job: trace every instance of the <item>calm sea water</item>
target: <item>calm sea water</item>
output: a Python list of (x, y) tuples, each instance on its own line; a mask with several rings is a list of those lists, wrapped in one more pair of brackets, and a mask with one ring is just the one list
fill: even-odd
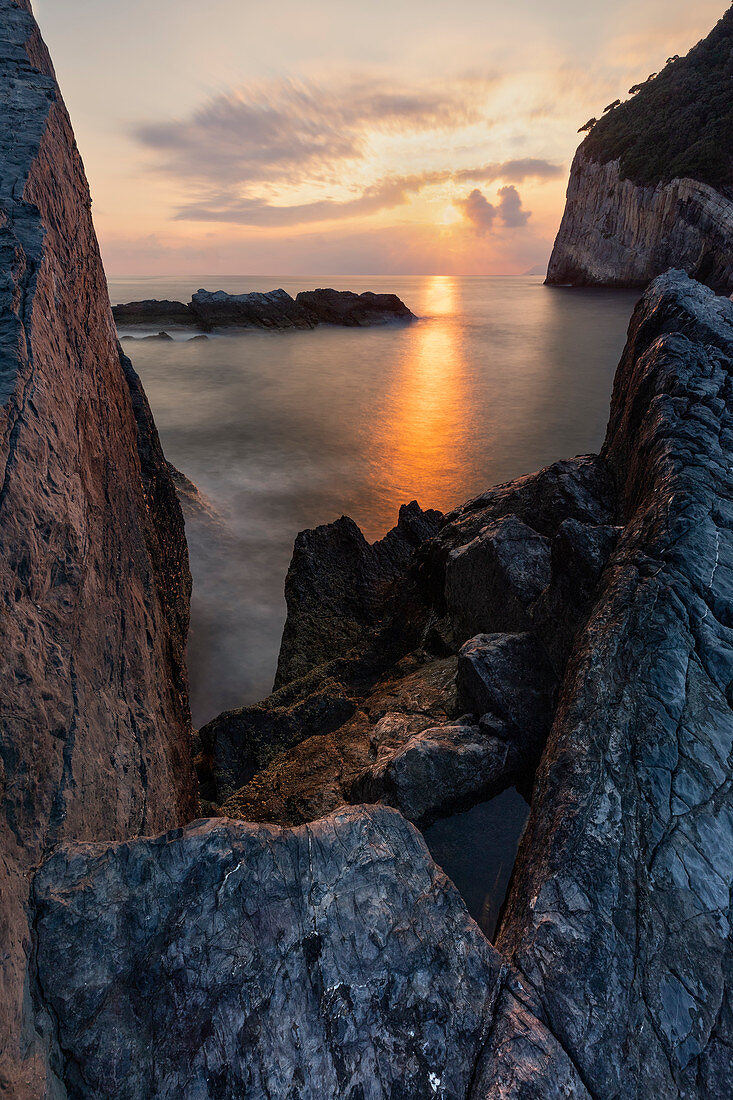
[[(420, 319), (416, 325), (359, 330), (320, 328), (311, 332), (241, 333), (192, 342), (126, 342), (124, 346), (143, 379), (168, 459), (194, 481), (210, 504), (211, 513), (187, 524), (194, 584), (189, 662), (194, 720), (198, 725), (226, 708), (257, 700), (271, 690), (284, 615), (283, 583), (296, 533), (350, 514), (372, 540), (394, 525), (400, 504), (416, 498), (422, 506), (449, 509), (492, 484), (513, 478), (557, 459), (597, 449), (603, 439), (612, 380), (637, 294), (615, 291), (545, 288), (540, 278), (373, 277), (369, 278), (200, 278), (193, 280), (155, 278), (110, 280), (112, 302), (151, 298), (187, 299), (199, 287), (237, 292), (283, 287), (292, 294), (319, 286), (397, 292)], [(471, 852), (496, 827), (495, 815), (520, 826), (526, 809), (517, 795), (506, 795), (501, 809), (479, 808), (460, 818)], [(445, 868), (462, 846), (436, 828), (433, 844), (443, 844)], [(466, 897), (472, 892), (470, 866), (461, 870), (454, 858), (454, 878)], [(490, 861), (477, 897), (499, 869)], [(507, 837), (497, 844), (507, 877)]]

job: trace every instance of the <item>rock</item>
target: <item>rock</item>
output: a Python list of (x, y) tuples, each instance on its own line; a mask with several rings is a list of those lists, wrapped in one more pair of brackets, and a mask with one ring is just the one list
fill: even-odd
[(359, 775), (348, 792), (350, 801), (370, 803), (382, 802), (395, 807), (419, 828), (424, 829), (441, 817), (446, 817), (478, 802), (488, 800), (514, 784), (521, 770), (516, 746), (507, 735), (508, 731), (498, 723), (492, 735), (486, 722), (483, 726), (464, 724), (439, 726), (417, 733), (378, 764)]
[(733, 1086), (730, 1056), (733, 1027), (730, 937), (733, 835), (731, 683), (733, 679), (730, 586), (733, 551), (731, 511), (733, 304), (675, 272), (656, 280), (637, 309), (617, 377), (604, 455), (618, 485), (625, 526), (614, 556), (601, 577), (592, 614), (575, 643), (554, 726), (535, 784), (531, 810), (497, 944), (535, 990), (545, 1010), (544, 1020), (575, 1063), (591, 1096), (624, 1095), (632, 1081), (635, 1096), (724, 1098)]
[(661, 73), (641, 86), (637, 94), (594, 125), (578, 151), (571, 170), (566, 209), (548, 269), (547, 283), (557, 284), (643, 287), (668, 268), (679, 268), (728, 296), (733, 290), (733, 175), (729, 151), (730, 118), (733, 107), (731, 52), (733, 45), (733, 12), (729, 9), (708, 37), (682, 59), (671, 58)]
[(190, 306), (180, 302), (167, 300), (144, 300), (123, 304), (119, 304), (112, 307), (114, 319), (118, 326), (151, 325), (189, 325), (197, 323)]
[(295, 831), (238, 822), (204, 821), (156, 839), (116, 845), (75, 845), (57, 852), (36, 878), (39, 982), (58, 1021), (66, 1088), (76, 1097), (154, 1098), (166, 1096), (247, 1097), (255, 1100), (296, 1095), (308, 1100), (342, 1097), (466, 1097), (503, 976), (502, 961), (468, 916), (458, 893), (433, 863), (421, 837), (393, 810), (349, 809)]
[(489, 715), (507, 726), (507, 736), (517, 741), (523, 754), (536, 761), (547, 737), (554, 712), (554, 697), (557, 687), (556, 679), (543, 648), (531, 633), (514, 634), (481, 634), (464, 644), (459, 653), (456, 684), (459, 709), (470, 712), (479, 717)]
[(201, 289), (192, 298), (190, 309), (199, 326), (208, 331), (218, 327), (245, 327), (286, 329), (293, 328), (309, 329), (314, 327), (314, 323), (290, 295), (282, 289), (266, 293), (254, 292), (237, 295), (228, 294), (222, 291), (212, 292)]
[(302, 676), (315, 667), (347, 652), (385, 619), (389, 599), (396, 581), (405, 574), (413, 552), (436, 531), (441, 518), (438, 512), (421, 510), (416, 502), (401, 507), (397, 526), (380, 541), (370, 545), (354, 522), (347, 517), (298, 535), (285, 585), (288, 613), (282, 639), (275, 684), (276, 688)]
[(314, 324), (330, 324), (357, 327), (401, 321), (412, 321), (416, 318), (404, 303), (394, 294), (376, 294), (370, 291), (359, 294), (348, 291), (337, 291), (333, 289), (320, 289), (308, 292), (301, 292), (297, 295), (296, 302), (305, 312), (313, 318)]
[(551, 577), (551, 548), (549, 540), (522, 522), (513, 514), (486, 525), (475, 538), (451, 551), (446, 569), (445, 588), (447, 609), (457, 638), (462, 641), (480, 632), (524, 631), (531, 625), (531, 606), (548, 585)]
[(194, 326), (206, 333), (218, 328), (269, 329), (284, 330), (311, 329), (320, 324), (332, 324), (353, 327), (362, 327), (416, 319), (408, 308), (395, 294), (356, 293), (326, 289), (300, 293), (295, 300), (283, 289), (266, 292), (251, 292), (237, 295), (219, 291), (200, 289), (188, 304), (171, 301), (146, 300), (113, 306), (114, 319), (119, 326), (154, 325)]
[(733, 238), (733, 202), (710, 186), (689, 178), (643, 187), (621, 177), (618, 159), (602, 165), (588, 158), (581, 147), (573, 161), (565, 211), (548, 269), (547, 283), (559, 285), (629, 287), (643, 287), (670, 267), (681, 268), (726, 294), (733, 292), (733, 262), (730, 249)]
[[(323, 690), (334, 691), (333, 684), (340, 683), (342, 692), (353, 700), (354, 715), (334, 729), (326, 728), (318, 722), (300, 722), (299, 743), (295, 744), (295, 723), (288, 728), (292, 746), (272, 759), (221, 805), (221, 812), (230, 817), (289, 824), (311, 821), (351, 801), (360, 801), (365, 796), (356, 783), (373, 764), (389, 759), (397, 749), (421, 731), (450, 723), (458, 717), (455, 696), (455, 658), (432, 660), (425, 654), (406, 657), (374, 684), (359, 683), (352, 664), (337, 661), (272, 696), (262, 707), (281, 706), (286, 691), (298, 692), (300, 700), (297, 710), (301, 718), (309, 714), (302, 700), (319, 691), (315, 685), (323, 684)], [(218, 718), (201, 731), (202, 739), (220, 735), (221, 726)], [(263, 737), (260, 759), (268, 758), (268, 737)], [(235, 742), (235, 730), (224, 730), (225, 744)], [(276, 750), (283, 747), (275, 740)], [(267, 725), (260, 728), (266, 735)]]
[(89, 193), (70, 123), (28, 3), (0, 0), (0, 450), (0, 853), (0, 1092), (25, 1098), (63, 1095), (50, 1065), (54, 1031), (43, 1014), (35, 1020), (29, 880), (32, 870), (64, 839), (127, 838), (171, 828), (195, 815), (197, 802), (190, 752), (185, 650), (190, 582), (182, 518), (142, 386), (117, 344), (104, 275), (89, 212)]

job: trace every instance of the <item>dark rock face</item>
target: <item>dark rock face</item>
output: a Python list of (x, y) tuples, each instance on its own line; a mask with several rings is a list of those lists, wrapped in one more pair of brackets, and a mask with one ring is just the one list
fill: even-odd
[(153, 325), (194, 326), (206, 333), (218, 328), (293, 329), (312, 329), (321, 323), (351, 327), (362, 327), (415, 320), (414, 315), (396, 295), (367, 292), (361, 294), (325, 289), (299, 293), (295, 300), (283, 289), (234, 295), (221, 291), (211, 292), (201, 288), (187, 305), (179, 302), (150, 300), (114, 305), (113, 314), (118, 326)]
[(420, 836), (394, 810), (346, 810), (296, 831), (236, 822), (203, 822), (153, 840), (117, 845), (72, 846), (50, 860), (37, 878), (39, 983), (58, 1020), (66, 1086), (75, 1097), (153, 1098), (173, 1095), (252, 1098), (401, 1097), (405, 1100), (466, 1096), (502, 979), (502, 961), (471, 920), (454, 888), (434, 865)]
[(436, 533), (441, 517), (436, 511), (423, 512), (415, 501), (401, 508), (397, 526), (378, 542), (370, 546), (354, 522), (345, 516), (336, 522), (298, 535), (285, 585), (288, 614), (282, 639), (275, 684), (277, 688), (305, 674), (315, 667), (346, 653), (386, 617), (386, 605), (395, 582), (404, 575), (414, 550)]
[(0, 678), (3, 700), (0, 716), (0, 1052), (0, 1092), (22, 1097), (56, 1093), (44, 1043), (33, 1022), (28, 887), (31, 870), (64, 839), (122, 838), (166, 829), (193, 816), (197, 802), (190, 756), (185, 647), (190, 579), (181, 514), (140, 382), (118, 348), (89, 207), (88, 189), (66, 112), (28, 4), (0, 0), (0, 264), (2, 268), (0, 342)]
[(156, 324), (179, 325), (189, 325), (196, 322), (190, 306), (181, 302), (165, 300), (144, 300), (113, 306), (114, 319), (118, 325)]
[(296, 302), (313, 319), (315, 324), (330, 324), (355, 327), (415, 319), (408, 307), (394, 294), (376, 294), (370, 291), (359, 294), (348, 291), (338, 291), (331, 289), (320, 289), (308, 292), (301, 292), (297, 295)]

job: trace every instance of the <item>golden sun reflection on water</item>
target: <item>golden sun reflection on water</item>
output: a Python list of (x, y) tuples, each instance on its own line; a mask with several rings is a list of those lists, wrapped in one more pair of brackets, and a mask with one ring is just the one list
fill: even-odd
[(397, 369), (393, 386), (386, 399), (383, 417), (374, 437), (373, 463), (380, 476), (392, 516), (395, 498), (402, 503), (416, 498), (423, 507), (445, 508), (454, 504), (455, 468), (466, 460), (461, 448), (467, 430), (466, 417), (467, 402), (465, 368), (461, 342), (461, 329), (455, 318), (460, 307), (458, 283), (450, 276), (435, 276), (426, 283), (424, 293), (416, 311), (421, 319), (412, 328), (404, 356)]

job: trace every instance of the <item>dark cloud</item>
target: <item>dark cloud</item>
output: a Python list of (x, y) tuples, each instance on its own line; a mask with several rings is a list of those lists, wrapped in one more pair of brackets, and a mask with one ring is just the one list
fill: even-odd
[(456, 200), (456, 204), (462, 211), (465, 218), (473, 227), (478, 235), (483, 236), (493, 228), (496, 222), (508, 228), (518, 228), (526, 225), (532, 213), (523, 209), (521, 197), (513, 185), (507, 185), (498, 190), (499, 203), (495, 205), (488, 201), (482, 192), (477, 187), (464, 199)]

